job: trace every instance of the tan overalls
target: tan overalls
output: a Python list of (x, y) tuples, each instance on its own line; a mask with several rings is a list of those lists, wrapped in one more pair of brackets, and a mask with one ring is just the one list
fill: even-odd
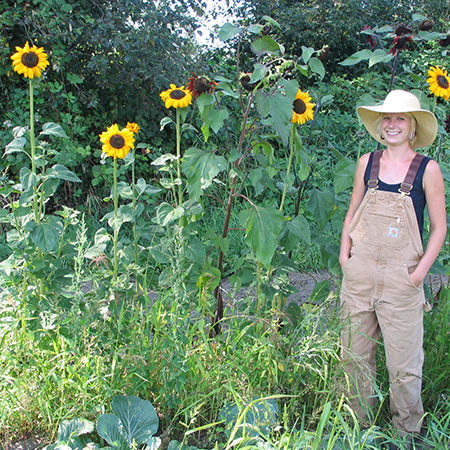
[(423, 409), (421, 395), (423, 356), (423, 315), (425, 300), (423, 285), (416, 288), (409, 275), (417, 265), (423, 253), (423, 247), (412, 199), (408, 196), (424, 155), (417, 154), (398, 193), (377, 190), (379, 163), (383, 151), (379, 151), (374, 154), (367, 192), (349, 227), (349, 234), (352, 240), (351, 257), (342, 267), (344, 275), (341, 290), (341, 316), (344, 326), (342, 337), (342, 357), (352, 384), (350, 403), (358, 417), (364, 419), (369, 409), (375, 404), (374, 389), (376, 369), (376, 351), (381, 330), (383, 337), (387, 364), (390, 380), (390, 406), (394, 427), (402, 433), (416, 433), (420, 431)]

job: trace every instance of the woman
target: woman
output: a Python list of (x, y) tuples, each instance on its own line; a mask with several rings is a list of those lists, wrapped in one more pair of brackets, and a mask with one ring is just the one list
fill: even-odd
[[(438, 125), (434, 114), (421, 108), (419, 100), (410, 92), (395, 90), (388, 94), (381, 106), (358, 106), (357, 111), (363, 123), (371, 135), (387, 148), (376, 152), (363, 155), (358, 162), (350, 205), (344, 222), (341, 243), (340, 262), (344, 275), (341, 290), (342, 319), (344, 323), (342, 338), (343, 356), (351, 385), (351, 406), (360, 419), (364, 420), (375, 403), (374, 384), (376, 369), (376, 350), (381, 330), (383, 336), (387, 366), (390, 378), (390, 405), (393, 425), (402, 437), (410, 438), (419, 433), (424, 412), (421, 399), (421, 383), (423, 359), (423, 311), (427, 304), (424, 296), (423, 281), (440, 251), (447, 232), (444, 183), (438, 162), (417, 153), (415, 149), (431, 145), (436, 137)], [(431, 230), (425, 253), (422, 244), (423, 218), (425, 202), (428, 207)], [(391, 449), (397, 448), (393, 443)]]

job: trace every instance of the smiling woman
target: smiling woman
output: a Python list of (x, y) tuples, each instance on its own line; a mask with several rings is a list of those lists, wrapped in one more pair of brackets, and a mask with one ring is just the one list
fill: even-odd
[[(423, 312), (428, 308), (424, 294), (423, 281), (439, 253), (447, 232), (444, 182), (438, 163), (429, 157), (416, 153), (415, 149), (431, 145), (436, 137), (438, 126), (434, 113), (421, 108), (418, 98), (406, 91), (394, 90), (388, 94), (381, 106), (358, 106), (357, 111), (365, 127), (373, 137), (388, 148), (363, 155), (358, 162), (350, 205), (344, 222), (341, 241), (340, 262), (344, 276), (341, 287), (341, 317), (343, 325), (342, 342), (342, 357), (351, 385), (348, 395), (352, 409), (363, 423), (370, 422), (375, 404), (376, 355), (379, 338), (382, 332), (390, 381), (390, 405), (393, 426), (399, 436), (410, 442), (420, 431), (424, 414), (421, 398), (423, 355)], [(427, 204), (431, 231), (425, 251), (422, 242), (425, 203)], [(395, 443), (389, 443), (390, 450), (399, 449)]]

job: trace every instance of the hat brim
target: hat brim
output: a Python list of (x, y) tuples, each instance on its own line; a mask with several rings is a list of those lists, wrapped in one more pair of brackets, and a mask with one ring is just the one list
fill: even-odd
[(436, 137), (438, 129), (438, 123), (434, 114), (430, 111), (418, 108), (408, 107), (397, 107), (390, 105), (387, 108), (386, 105), (381, 105), (377, 106), (361, 106), (357, 107), (357, 112), (364, 125), (374, 139), (383, 145), (387, 145), (386, 141), (382, 139), (377, 130), (377, 120), (381, 114), (408, 113), (412, 114), (416, 120), (417, 124), (416, 129), (416, 135), (414, 139), (411, 143), (413, 149), (421, 148), (430, 146), (434, 141)]

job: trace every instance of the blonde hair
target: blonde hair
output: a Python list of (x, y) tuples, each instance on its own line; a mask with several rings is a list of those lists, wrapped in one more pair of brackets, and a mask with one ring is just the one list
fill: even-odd
[[(409, 138), (410, 142), (412, 143), (416, 137), (417, 121), (412, 113), (399, 113), (409, 117), (411, 122), (411, 130)], [(375, 122), (376, 128), (377, 131), (381, 138), (381, 139), (385, 139), (382, 133), (382, 120), (383, 116), (388, 113), (380, 113), (378, 117)]]

